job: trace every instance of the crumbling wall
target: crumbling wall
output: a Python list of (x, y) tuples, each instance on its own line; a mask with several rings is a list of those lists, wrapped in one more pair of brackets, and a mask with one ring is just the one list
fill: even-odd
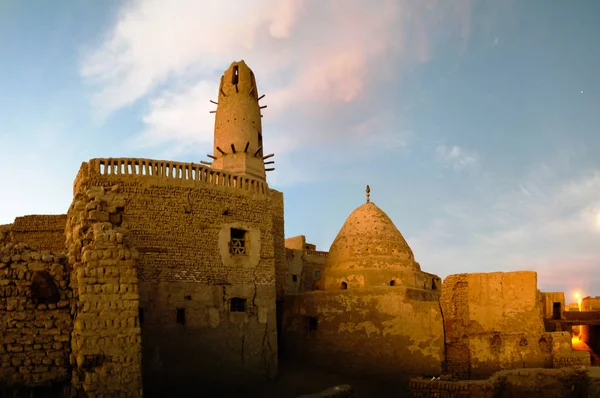
[(0, 247), (3, 247), (5, 244), (10, 243), (11, 239), (10, 232), (12, 228), (12, 224), (3, 224), (5, 225), (0, 225)]
[(65, 251), (65, 235), (66, 215), (62, 215), (29, 215), (16, 218), (11, 228), (12, 238), (15, 242), (26, 242), (33, 248), (37, 250)]
[(444, 356), (444, 335), (442, 318), (436, 294), (428, 291), (395, 287), (378, 287), (353, 290), (331, 291), (316, 291), (286, 297), (284, 317), (284, 331), (286, 354), (299, 361), (305, 361), (314, 366), (320, 366), (337, 371), (368, 377), (397, 377), (403, 374), (439, 375)]
[(62, 253), (42, 252), (32, 250), (28, 245), (21, 243), (9, 243), (0, 248), (0, 386), (33, 388), (58, 383), (68, 383), (70, 376), (69, 366), (70, 338), (72, 327), (71, 306), (72, 292), (69, 286), (69, 274), (66, 257)]
[(446, 339), (446, 364), (448, 372), (461, 378), (478, 378), (487, 377), (494, 372), (501, 369), (536, 367), (552, 367), (554, 354), (567, 356), (570, 351), (570, 340), (566, 343), (569, 347), (565, 350), (562, 344), (553, 344), (554, 337), (560, 340), (561, 333), (545, 333), (537, 290), (537, 273), (527, 271), (507, 273), (465, 274), (451, 275), (444, 280), (440, 302), (443, 311)]
[[(130, 231), (128, 242), (140, 252), (138, 266), (143, 356), (144, 390), (171, 394), (196, 388), (199, 377), (206, 383), (243, 383), (251, 379), (262, 381), (274, 376), (277, 370), (276, 275), (281, 254), (285, 255), (283, 245), (283, 198), (280, 192), (268, 189), (264, 182), (255, 181), (190, 164), (146, 160), (113, 159), (109, 160), (93, 160), (83, 165), (75, 184), (76, 193), (92, 187), (114, 187), (125, 201), (115, 209), (121, 216), (121, 225)], [(246, 233), (247, 251), (242, 256), (230, 253), (232, 228)], [(123, 172), (125, 165), (137, 167), (129, 174)], [(103, 172), (97, 167), (102, 161), (106, 167)]]
[(76, 195), (68, 213), (66, 233), (69, 262), (73, 272), (72, 279), (73, 290), (78, 300), (76, 308), (72, 338), (72, 351), (71, 362), (74, 368), (72, 382), (74, 388), (92, 396), (114, 396), (137, 397), (142, 396), (141, 369), (141, 339), (138, 318), (139, 297), (136, 264), (137, 252), (130, 248), (127, 230), (118, 226), (122, 220), (119, 211), (125, 200), (113, 191), (106, 192), (103, 188), (92, 188)]

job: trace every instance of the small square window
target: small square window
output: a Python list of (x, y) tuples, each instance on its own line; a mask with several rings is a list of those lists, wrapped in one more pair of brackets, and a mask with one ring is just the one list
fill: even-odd
[(185, 325), (185, 309), (183, 308), (177, 308), (176, 317), (176, 321), (178, 324)]
[(317, 330), (318, 326), (318, 322), (317, 318), (313, 317), (305, 317), (305, 324), (307, 332), (313, 332)]
[(314, 270), (314, 279), (316, 280), (320, 278), (320, 270)]
[(292, 275), (292, 280), (293, 282), (297, 282), (297, 275)]
[(235, 255), (246, 255), (246, 231), (239, 229), (231, 228), (230, 243), (230, 254)]
[(231, 299), (230, 310), (232, 312), (245, 312), (246, 310), (246, 301), (248, 300), (241, 298), (233, 298)]

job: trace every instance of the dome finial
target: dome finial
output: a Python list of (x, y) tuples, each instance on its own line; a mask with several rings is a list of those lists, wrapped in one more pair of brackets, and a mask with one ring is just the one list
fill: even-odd
[(366, 187), (366, 203), (369, 203), (370, 201), (370, 187), (368, 184)]

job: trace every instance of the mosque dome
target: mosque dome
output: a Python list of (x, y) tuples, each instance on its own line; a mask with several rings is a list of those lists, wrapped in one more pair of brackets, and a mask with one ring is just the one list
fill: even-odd
[(413, 252), (400, 232), (386, 213), (369, 200), (368, 188), (367, 193), (367, 202), (354, 210), (345, 222), (331, 246), (326, 265), (323, 270), (322, 277), (323, 288), (327, 290), (339, 289), (341, 284), (345, 287), (353, 285), (359, 287), (400, 285), (411, 286), (418, 284), (414, 276), (421, 273), (420, 265), (415, 261)]

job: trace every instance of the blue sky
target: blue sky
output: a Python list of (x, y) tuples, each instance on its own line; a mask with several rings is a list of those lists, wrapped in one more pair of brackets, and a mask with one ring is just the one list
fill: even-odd
[(600, 29), (597, 25), (600, 3), (594, 0), (467, 1), (357, 0), (270, 0), (214, 2), (148, 0), (87, 2), (2, 0), (0, 6), (0, 166), (3, 170), (0, 200), (0, 224), (9, 223), (18, 215), (66, 213), (72, 197), (72, 183), (81, 162), (96, 157), (144, 157), (198, 162), (212, 152), (213, 117), (209, 100), (217, 98), (218, 78), (233, 60), (244, 59), (255, 72), (260, 92), (265, 93), (264, 150), (276, 153), (276, 171), (269, 175), (270, 186), (285, 192), (286, 236), (302, 235), (326, 251), (349, 213), (363, 202), (365, 185), (370, 183), (372, 201), (386, 211), (407, 239), (423, 269), (444, 276), (455, 273), (522, 270), (537, 270), (540, 289), (600, 295), (600, 133), (600, 78)]

